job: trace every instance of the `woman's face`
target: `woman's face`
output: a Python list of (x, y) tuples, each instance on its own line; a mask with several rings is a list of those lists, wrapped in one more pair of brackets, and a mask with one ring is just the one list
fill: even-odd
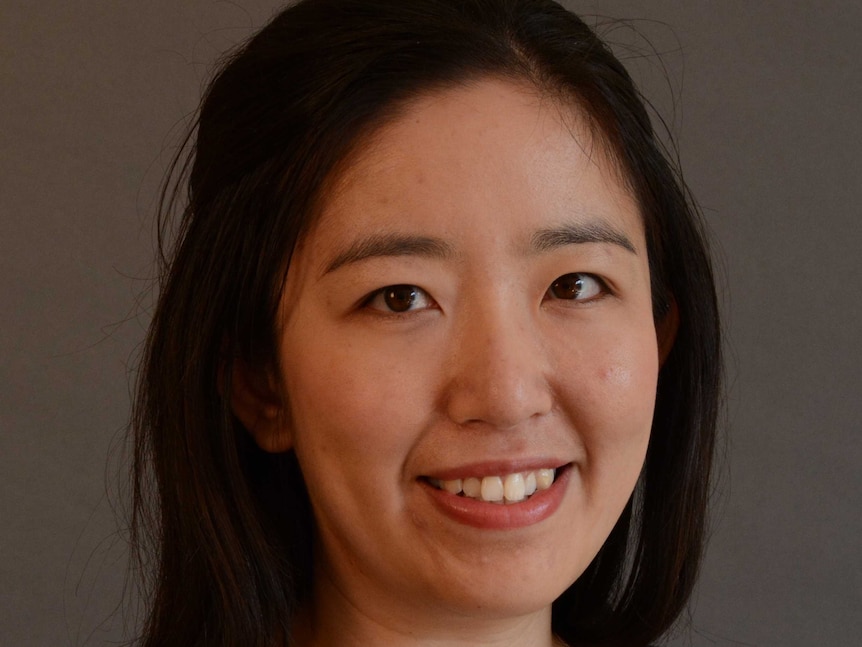
[(322, 215), (294, 256), (282, 300), (281, 375), (289, 410), (281, 433), (257, 438), (268, 450), (294, 448), (306, 482), (316, 522), (316, 586), (349, 602), (360, 613), (405, 619), (413, 630), (446, 614), (456, 627), (461, 618), (495, 618), (549, 614), (549, 605), (582, 573), (605, 540), (631, 494), (643, 462), (652, 420), (658, 365), (646, 248), (639, 211), (601, 144), (576, 111), (510, 82), (488, 80), (435, 93), (417, 100), (366, 143), (324, 201)]

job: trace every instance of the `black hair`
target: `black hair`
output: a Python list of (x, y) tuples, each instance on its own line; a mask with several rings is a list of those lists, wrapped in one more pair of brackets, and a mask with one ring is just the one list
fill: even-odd
[(656, 321), (676, 307), (680, 322), (675, 343), (660, 371), (652, 433), (639, 485), (605, 544), (582, 576), (553, 604), (553, 631), (569, 644), (644, 646), (668, 630), (684, 607), (695, 582), (703, 546), (721, 373), (719, 322), (711, 264), (697, 209), (655, 134), (640, 94), (611, 50), (581, 19), (551, 0), (305, 0), (286, 9), (226, 59), (207, 90), (184, 157), (178, 157), (163, 194), (162, 227), (170, 231), (170, 214), (183, 202), (180, 223), (164, 236), (160, 294), (143, 357), (132, 424), (135, 446), (132, 536), (149, 605), (141, 645), (269, 646), (290, 644), (291, 618), (310, 586), (312, 521), (302, 479), (292, 454), (272, 455), (259, 450), (231, 412), (227, 398), (236, 361), (266, 369), (277, 355), (277, 306), (293, 249), (315, 218), (328, 186), (360, 140), (393, 118), (412, 97), (489, 76), (525, 82), (584, 111), (613, 156), (638, 203), (645, 226)]

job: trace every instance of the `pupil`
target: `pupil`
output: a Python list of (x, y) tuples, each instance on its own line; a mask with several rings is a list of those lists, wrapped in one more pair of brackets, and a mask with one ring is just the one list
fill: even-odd
[(412, 286), (400, 285), (389, 288), (385, 293), (384, 297), (387, 307), (394, 312), (403, 312), (408, 310), (413, 304), (416, 298), (416, 289)]
[(581, 292), (583, 287), (583, 278), (578, 274), (571, 274), (559, 278), (551, 285), (551, 291), (556, 298), (563, 299), (568, 299), (572, 300), (577, 298)]

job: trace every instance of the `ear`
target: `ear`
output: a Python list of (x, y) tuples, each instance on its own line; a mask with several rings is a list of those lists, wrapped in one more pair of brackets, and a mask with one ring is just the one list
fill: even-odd
[(679, 310), (675, 298), (671, 295), (669, 306), (667, 311), (662, 318), (656, 324), (656, 329), (659, 357), (659, 367), (663, 366), (674, 344), (677, 334), (679, 326)]
[(276, 381), (270, 371), (253, 368), (242, 359), (234, 359), (229, 385), (222, 380), (219, 381), (228, 389), (231, 409), (262, 450), (272, 453), (282, 453), (292, 448), (293, 440), (287, 422), (288, 418), (285, 405)]

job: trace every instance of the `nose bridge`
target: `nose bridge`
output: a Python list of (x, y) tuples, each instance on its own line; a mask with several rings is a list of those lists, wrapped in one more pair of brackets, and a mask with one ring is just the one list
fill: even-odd
[(450, 378), (447, 391), (447, 405), (450, 418), (461, 424), (482, 422), (499, 429), (512, 428), (536, 415), (547, 413), (553, 403), (545, 371), (546, 361), (536, 321), (526, 306), (505, 298), (475, 300), (473, 307), (466, 310), (459, 322)]

